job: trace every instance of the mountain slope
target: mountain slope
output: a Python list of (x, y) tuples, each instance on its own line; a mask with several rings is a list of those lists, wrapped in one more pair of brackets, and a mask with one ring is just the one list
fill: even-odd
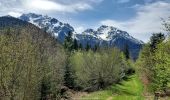
[(113, 47), (115, 46), (122, 50), (122, 51), (125, 50), (126, 45), (127, 46), (130, 52), (131, 58), (133, 59), (137, 59), (139, 52), (142, 46), (143, 42), (136, 39), (129, 35), (127, 32), (119, 30), (120, 29), (114, 28), (116, 27), (102, 25), (102, 26), (97, 29), (96, 31), (92, 29), (89, 29), (85, 30), (82, 34), (79, 34), (77, 38), (78, 38), (79, 43), (85, 44), (84, 45), (88, 43), (89, 44), (93, 47), (94, 47), (94, 45), (104, 46), (109, 47)]
[(28, 13), (30, 14), (24, 14), (19, 17), (19, 19), (21, 19), (25, 21), (27, 21), (35, 25), (49, 33), (62, 43), (63, 43), (65, 36), (67, 36), (67, 33), (71, 31), (73, 34), (73, 38), (77, 39), (78, 43), (83, 45), (81, 46), (86, 47), (87, 43), (88, 44), (93, 48), (96, 45), (101, 47), (105, 46), (106, 47), (111, 47), (115, 46), (122, 50), (124, 50), (127, 45), (132, 59), (137, 59), (139, 52), (142, 46), (143, 42), (136, 39), (129, 35), (127, 32), (123, 31), (111, 26), (107, 26), (103, 25), (96, 30), (90, 29), (88, 29), (81, 33), (76, 33), (71, 25), (63, 23), (54, 18), (49, 17), (32, 13)]
[(46, 40), (44, 39), (48, 39), (59, 46), (60, 47), (62, 46), (57, 42), (55, 38), (50, 35), (48, 34), (50, 33), (45, 32), (41, 29), (33, 24), (26, 21), (21, 20), (17, 18), (15, 18), (11, 16), (2, 16), (4, 17), (0, 17), (0, 32), (4, 33), (5, 31), (5, 33), (9, 31), (13, 31), (13, 34), (20, 35), (18, 34), (24, 33), (31, 36), (35, 41), (41, 41), (39, 40), (43, 39), (45, 40), (41, 40), (44, 41)]
[(29, 22), (35, 25), (49, 33), (50, 33), (55, 37), (61, 42), (63, 42), (65, 37), (69, 31), (74, 32), (73, 26), (72, 28), (69, 24), (67, 24), (63, 23), (54, 18), (53, 18), (46, 16), (36, 14), (32, 13), (27, 13), (29, 14), (25, 14), (21, 15), (19, 19), (21, 19), (25, 21)]
[(11, 27), (16, 27), (16, 28), (21, 26), (25, 26), (29, 24), (31, 24), (25, 21), (23, 21), (19, 19), (15, 18), (11, 16), (2, 16), (4, 17), (0, 17), (0, 28)]

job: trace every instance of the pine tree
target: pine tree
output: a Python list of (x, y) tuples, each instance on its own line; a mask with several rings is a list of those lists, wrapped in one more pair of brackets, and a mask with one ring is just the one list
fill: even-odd
[(81, 50), (83, 49), (82, 44), (80, 43), (78, 48)]
[(124, 48), (124, 53), (126, 60), (130, 59), (129, 46), (126, 44)]
[(78, 44), (76, 39), (74, 39), (73, 47), (74, 45), (73, 49), (74, 47), (74, 50), (78, 50)]
[(153, 52), (157, 49), (157, 45), (165, 40), (165, 35), (161, 33), (155, 33), (151, 36), (150, 41), (150, 46), (151, 52)]
[(41, 99), (39, 100), (47, 100), (47, 97), (50, 93), (50, 87), (51, 89), (50, 85), (49, 81), (48, 81), (44, 79), (42, 79), (42, 81), (40, 85), (41, 86), (40, 89), (41, 97), (40, 95)]
[(66, 49), (68, 56), (67, 60), (66, 61), (65, 70), (64, 81), (64, 85), (70, 88), (74, 87), (74, 82), (73, 73), (69, 64), (70, 60), (69, 62), (70, 55), (71, 57), (71, 53), (73, 50), (73, 49), (77, 48), (76, 44), (77, 46), (77, 42), (75, 39), (74, 42), (72, 38), (72, 34), (70, 31), (67, 36), (65, 37), (64, 46), (65, 50)]
[(70, 65), (69, 64), (69, 60), (66, 64), (65, 69), (64, 81), (65, 79), (64, 84), (64, 85), (70, 88), (73, 88), (74, 86), (74, 82), (73, 71)]
[(68, 52), (71, 52), (73, 49), (74, 44), (73, 43), (72, 32), (71, 31), (67, 33), (69, 34), (65, 37), (64, 43), (64, 47), (67, 51), (68, 49)]
[(93, 50), (96, 51), (97, 51), (97, 50), (99, 47), (96, 43)]
[(88, 42), (86, 45), (86, 51), (87, 51), (91, 48)]

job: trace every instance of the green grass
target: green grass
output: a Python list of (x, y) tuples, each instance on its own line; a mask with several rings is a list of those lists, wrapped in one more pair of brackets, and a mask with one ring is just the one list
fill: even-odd
[(105, 90), (95, 92), (91, 93), (84, 97), (82, 97), (82, 100), (144, 100), (144, 97), (142, 95), (143, 90), (143, 86), (137, 75), (133, 75), (129, 77), (126, 81), (122, 81), (120, 84), (114, 85), (109, 88)]

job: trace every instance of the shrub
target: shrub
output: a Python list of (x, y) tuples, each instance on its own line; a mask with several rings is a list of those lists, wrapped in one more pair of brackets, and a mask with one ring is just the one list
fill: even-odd
[(126, 72), (124, 72), (127, 66), (121, 52), (118, 49), (115, 48), (111, 49), (105, 49), (98, 51), (100, 52), (86, 51), (88, 52), (81, 51), (74, 53), (70, 59), (71, 63), (71, 65), (75, 73), (75, 83), (76, 83), (78, 87), (80, 87), (85, 90), (90, 91), (92, 91), (100, 89), (105, 87), (111, 84), (119, 82), (123, 77), (125, 73)]

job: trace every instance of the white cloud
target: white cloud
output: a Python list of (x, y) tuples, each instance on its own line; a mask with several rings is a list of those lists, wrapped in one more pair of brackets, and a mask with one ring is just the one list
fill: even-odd
[(100, 24), (111, 25), (119, 28), (128, 32), (135, 37), (144, 41), (145, 42), (147, 42), (149, 39), (149, 35), (150, 37), (152, 33), (157, 32), (164, 32), (162, 24), (162, 22), (161, 18), (165, 19), (169, 17), (170, 15), (170, 3), (164, 2), (159, 1), (151, 4), (147, 4), (136, 9), (138, 10), (137, 15), (133, 18), (127, 21), (117, 21), (108, 19), (106, 20), (101, 21)]
[(21, 16), (21, 13), (15, 12), (9, 12), (8, 15), (10, 15), (17, 18), (17, 17)]
[(28, 12), (40, 13), (45, 14), (50, 13), (54, 13), (55, 11), (55, 15), (57, 13), (63, 14), (64, 13), (73, 13), (82, 11), (92, 9), (94, 4), (97, 4), (103, 1), (104, 0), (0, 0), (0, 15), (6, 15), (10, 12), (29, 13)]
[(61, 3), (48, 0), (29, 0), (28, 2), (27, 0), (26, 7), (28, 7), (30, 9), (44, 10), (51, 11), (66, 12), (74, 12), (86, 10), (88, 9), (92, 9), (91, 5), (90, 5), (86, 3), (82, 3), (66, 4), (61, 4)]
[(85, 29), (85, 27), (81, 26), (77, 27), (75, 27), (75, 31), (78, 33), (82, 33)]

